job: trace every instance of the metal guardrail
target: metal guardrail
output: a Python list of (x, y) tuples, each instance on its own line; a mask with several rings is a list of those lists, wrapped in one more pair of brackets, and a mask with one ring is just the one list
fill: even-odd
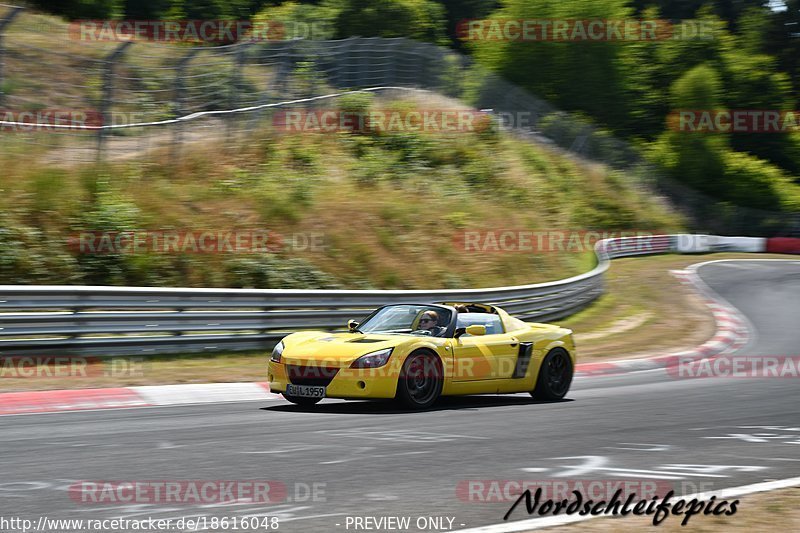
[(523, 320), (546, 321), (561, 318), (577, 312), (603, 293), (603, 278), (611, 258), (668, 252), (675, 249), (673, 236), (613, 238), (598, 242), (595, 248), (599, 264), (589, 272), (559, 281), (519, 286), (455, 290), (329, 290), (231, 289), (158, 288), (94, 286), (34, 286), (12, 285), (0, 286), (0, 354), (49, 353), (112, 355), (183, 353), (224, 350), (265, 349), (288, 332), (304, 329), (342, 329), (348, 319), (362, 317), (383, 304), (403, 302), (471, 301), (495, 304)]

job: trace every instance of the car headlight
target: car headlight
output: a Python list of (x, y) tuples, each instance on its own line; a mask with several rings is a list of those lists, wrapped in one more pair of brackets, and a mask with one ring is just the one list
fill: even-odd
[(274, 348), (271, 355), (271, 361), (276, 362), (280, 362), (282, 354), (284, 349), (284, 345), (281, 340)]
[(373, 368), (380, 367), (386, 364), (392, 352), (393, 348), (385, 349), (369, 353), (358, 358), (351, 364), (350, 368)]

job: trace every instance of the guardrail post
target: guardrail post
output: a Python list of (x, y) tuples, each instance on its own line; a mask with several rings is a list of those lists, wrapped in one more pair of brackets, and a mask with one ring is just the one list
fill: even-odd
[(0, 20), (0, 105), (4, 105), (5, 94), (4, 87), (5, 79), (4, 81), (3, 71), (5, 56), (5, 50), (3, 40), (5, 29), (24, 8), (20, 7), (12, 7), (12, 9), (6, 14), (4, 18)]
[[(121, 56), (128, 47), (134, 43), (132, 41), (128, 41), (121, 44), (105, 58), (106, 67), (103, 74), (102, 93), (99, 109), (99, 113), (102, 118), (101, 126), (106, 126), (112, 122), (110, 111), (112, 101), (114, 81), (113, 79), (114, 69), (114, 64)], [(97, 160), (102, 159), (104, 150), (106, 131), (105, 127), (98, 129), (97, 144)]]
[[(185, 70), (188, 64), (200, 50), (199, 48), (193, 48), (179, 60), (176, 67), (175, 80), (175, 111), (176, 117), (185, 116), (187, 111), (185, 107), (186, 97), (186, 89), (184, 81)], [(177, 160), (180, 155), (180, 151), (182, 140), (183, 124), (179, 122), (173, 125), (173, 150), (172, 152), (173, 160)]]

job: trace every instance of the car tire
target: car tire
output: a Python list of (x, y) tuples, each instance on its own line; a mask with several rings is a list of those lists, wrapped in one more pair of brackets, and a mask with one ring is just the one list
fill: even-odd
[(283, 395), (286, 400), (297, 405), (304, 406), (311, 406), (316, 404), (321, 401), (321, 398), (314, 398), (300, 397), (291, 395), (283, 394)]
[(542, 362), (540, 367), (536, 385), (531, 394), (534, 398), (539, 400), (554, 401), (560, 400), (564, 398), (569, 390), (574, 373), (572, 361), (567, 351), (561, 348), (555, 348), (548, 353)]
[(430, 408), (440, 397), (443, 386), (443, 370), (441, 362), (438, 357), (428, 352), (421, 351), (410, 354), (404, 362), (398, 381), (396, 399), (404, 406), (411, 409), (418, 410)]

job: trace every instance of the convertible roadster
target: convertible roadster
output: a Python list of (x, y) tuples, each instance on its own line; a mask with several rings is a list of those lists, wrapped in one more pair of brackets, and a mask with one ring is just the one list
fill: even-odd
[(576, 357), (572, 331), (553, 325), (524, 322), (493, 306), (473, 303), (448, 302), (433, 304), (395, 304), (378, 308), (360, 323), (350, 319), (347, 332), (302, 331), (290, 334), (275, 346), (268, 367), (268, 378), (271, 391), (280, 393), (291, 402), (302, 405), (312, 405), (327, 397), (351, 399), (397, 399), (410, 408), (423, 409), (432, 406), (440, 396), (530, 392), (536, 399), (559, 400), (567, 394), (572, 380)]

